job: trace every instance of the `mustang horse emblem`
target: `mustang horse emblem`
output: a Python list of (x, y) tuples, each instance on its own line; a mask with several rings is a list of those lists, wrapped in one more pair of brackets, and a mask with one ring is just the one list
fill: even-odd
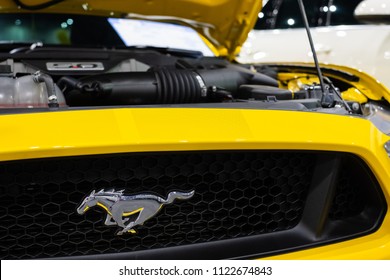
[[(82, 202), (77, 209), (78, 214), (82, 215), (90, 208), (94, 206), (99, 206), (105, 210), (107, 214), (104, 224), (108, 226), (116, 225), (122, 228), (122, 230), (118, 231), (116, 235), (121, 235), (125, 233), (136, 233), (136, 231), (132, 228), (137, 225), (143, 225), (144, 222), (157, 214), (163, 205), (170, 204), (176, 199), (189, 199), (194, 195), (194, 191), (188, 192), (176, 192), (174, 191), (169, 193), (167, 199), (164, 199), (158, 196), (149, 194), (143, 194), (127, 196), (123, 194), (124, 190), (119, 191), (111, 190), (107, 191), (101, 190), (96, 193), (94, 189)], [(131, 221), (130, 216), (137, 215), (136, 219)]]

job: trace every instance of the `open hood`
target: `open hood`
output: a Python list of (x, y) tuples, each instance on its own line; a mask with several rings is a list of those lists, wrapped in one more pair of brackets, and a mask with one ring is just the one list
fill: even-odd
[(256, 21), (258, 13), (262, 6), (262, 0), (113, 0), (109, 1), (105, 0), (56, 0), (52, 1), (44, 0), (0, 0), (0, 12), (28, 12), (31, 10), (42, 12), (74, 13), (79, 14), (87, 13), (93, 15), (101, 15), (114, 17), (137, 18), (178, 23), (192, 27), (200, 33), (214, 47), (219, 55), (226, 56), (233, 58), (239, 51), (240, 47), (246, 39), (248, 33), (253, 27)]

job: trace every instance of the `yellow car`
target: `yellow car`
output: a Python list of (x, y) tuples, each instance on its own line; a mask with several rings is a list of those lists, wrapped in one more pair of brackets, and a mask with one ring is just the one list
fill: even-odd
[(0, 0), (0, 259), (66, 258), (83, 259), (229, 259), (256, 258), (289, 259), (390, 259), (390, 219), (387, 206), (390, 199), (390, 91), (372, 77), (353, 69), (331, 65), (320, 65), (325, 78), (321, 84), (313, 64), (240, 65), (233, 60), (257, 18), (261, 5), (259, 0), (167, 0), (163, 1), (143, 0), (122, 1), (88, 0)]

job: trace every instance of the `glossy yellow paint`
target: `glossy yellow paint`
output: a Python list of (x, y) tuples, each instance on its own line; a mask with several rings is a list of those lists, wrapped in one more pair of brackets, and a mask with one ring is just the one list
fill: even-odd
[(353, 101), (363, 104), (368, 102), (368, 98), (361, 92), (356, 88), (349, 88), (349, 89), (341, 93), (343, 99), (347, 101)]
[[(359, 82), (349, 82), (345, 80), (340, 79), (351, 84), (356, 88), (368, 98), (372, 100), (380, 100), (383, 98), (390, 102), (390, 92), (388, 88), (378, 80), (368, 74), (356, 69), (344, 66), (334, 65), (323, 65), (326, 67), (336, 69), (350, 73), (359, 77)], [(336, 78), (336, 76), (330, 75), (328, 76)]]
[(97, 206), (98, 206), (104, 209), (108, 214), (112, 216), (112, 214), (107, 207), (103, 204), (99, 202), (98, 201)]
[(283, 88), (289, 89), (290, 91), (295, 92), (301, 90), (304, 85), (310, 85), (315, 84), (313, 83), (319, 84), (319, 79), (316, 75), (312, 75), (296, 73), (279, 73), (278, 76), (278, 80), (280, 83), (280, 87)]
[[(256, 22), (259, 12), (262, 6), (262, 0), (149, 0), (133, 0), (129, 1), (117, 0), (90, 0), (86, 1), (82, 0), (66, 0), (49, 8), (37, 11), (40, 12), (99, 15), (114, 17), (123, 17), (124, 15), (130, 18), (147, 18), (147, 16), (160, 16), (160, 19), (155, 18), (150, 20), (173, 22), (177, 22), (192, 27), (208, 40), (210, 44), (216, 48), (219, 55), (226, 56), (232, 59), (238, 54), (240, 47), (245, 41), (249, 32), (253, 27)], [(0, 12), (5, 13), (11, 13), (32, 12), (18, 8), (12, 0), (0, 0)], [(23, 0), (23, 3), (30, 5), (35, 5), (47, 2), (47, 0)]]
[(378, 148), (374, 151), (383, 153), (383, 144), (390, 138), (380, 132), (368, 121), (357, 117), (301, 112), (254, 110), (212, 109), (144, 109), (106, 109), (7, 115), (0, 115), (0, 160), (7, 160), (44, 157), (146, 151), (217, 149), (250, 149), (255, 148), (266, 149), (273, 148), (331, 150), (342, 150), (346, 148), (351, 152), (358, 152), (362, 149)]
[[(317, 75), (312, 75), (296, 73), (278, 73), (278, 79), (281, 87), (289, 90), (293, 93), (302, 90), (306, 85), (319, 84), (319, 79)], [(345, 91), (341, 92), (342, 98), (348, 101), (354, 101), (363, 104), (368, 102), (368, 98), (358, 89), (352, 85), (350, 86), (352, 87)]]
[[(378, 130), (371, 122), (358, 117), (302, 112), (254, 110), (214, 109), (156, 109), (141, 108), (137, 109), (107, 109), (8, 115), (0, 115), (0, 161), (34, 158), (96, 154), (159, 151), (220, 150), (254, 150), (258, 149), (315, 150), (349, 152), (357, 155), (365, 160), (376, 176), (384, 192), (386, 200), (390, 203), (390, 160), (385, 151), (383, 146), (390, 138)], [(379, 231), (370, 235), (349, 241), (282, 256), (279, 258), (338, 259), (370, 259), (390, 259), (390, 218), (388, 212), (384, 222)]]
[[(327, 77), (340, 80), (348, 84), (352, 87), (357, 89), (357, 94), (353, 95), (361, 101), (361, 93), (367, 98), (373, 100), (380, 100), (383, 98), (389, 102), (390, 102), (390, 90), (383, 84), (377, 80), (373, 77), (359, 70), (350, 67), (328, 64), (320, 64), (322, 68), (327, 68), (342, 71), (359, 77), (359, 81), (349, 81), (342, 77), (334, 73), (327, 74)], [(315, 78), (311, 75), (296, 73), (279, 73), (277, 78), (283, 81), (287, 81), (295, 77), (300, 77), (300, 79), (305, 79), (305, 76), (309, 76), (309, 80), (315, 81), (319, 78)], [(295, 66), (309, 66), (314, 67), (314, 63), (277, 63), (274, 65)]]
[(125, 217), (133, 215), (142, 211), (144, 208), (140, 208), (133, 211), (129, 212), (127, 212), (123, 213), (124, 218)]

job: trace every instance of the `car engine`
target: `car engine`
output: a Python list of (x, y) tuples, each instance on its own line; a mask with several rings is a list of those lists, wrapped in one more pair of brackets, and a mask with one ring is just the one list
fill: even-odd
[[(322, 91), (315, 74), (309, 66), (299, 71), (305, 74), (283, 79), (283, 72), (290, 72), (277, 66), (251, 65), (237, 65), (221, 58), (203, 57), (199, 52), (190, 52), (181, 54), (163, 53), (159, 51), (146, 49), (124, 50), (90, 50), (87, 55), (87, 50), (39, 48), (25, 52), (15, 52), (0, 64), (0, 108), (57, 108), (112, 106), (160, 106), (164, 105), (177, 106), (224, 107), (306, 110), (325, 110), (342, 114), (351, 113), (361, 113), (361, 104), (354, 102), (345, 102), (341, 96), (341, 91), (351, 88), (345, 82), (335, 85), (327, 78), (326, 92)], [(51, 58), (43, 60), (39, 57)]]

